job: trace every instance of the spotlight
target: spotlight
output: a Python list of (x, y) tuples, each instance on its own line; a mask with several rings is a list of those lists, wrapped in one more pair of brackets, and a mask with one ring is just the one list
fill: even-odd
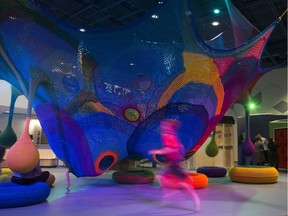
[(256, 109), (256, 104), (253, 102), (249, 102), (248, 105), (249, 110), (253, 110)]
[(216, 8), (216, 9), (213, 10), (214, 14), (219, 14), (220, 12), (220, 10)]
[(216, 21), (215, 21), (211, 23), (213, 26), (218, 26), (220, 23)]

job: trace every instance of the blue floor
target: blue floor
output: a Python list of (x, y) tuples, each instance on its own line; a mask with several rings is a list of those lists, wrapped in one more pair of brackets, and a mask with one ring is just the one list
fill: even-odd
[(49, 171), (56, 176), (56, 181), (46, 202), (32, 206), (6, 209), (0, 209), (0, 216), (24, 216), (22, 215), (59, 216), (65, 215), (74, 216), (157, 216), (180, 216), (184, 215), (223, 216), (282, 216), (287, 215), (287, 173), (280, 173), (278, 184), (244, 184), (231, 182), (229, 177), (217, 178), (209, 178), (208, 187), (196, 190), (201, 200), (201, 209), (198, 213), (194, 211), (194, 204), (187, 194), (177, 191), (173, 194), (165, 204), (161, 203), (162, 195), (161, 190), (158, 183), (137, 185), (129, 185), (117, 184), (112, 179), (112, 171), (107, 172), (100, 176), (96, 177), (77, 178), (70, 174), (72, 185), (69, 192), (66, 189), (65, 168), (61, 168), (43, 169)]

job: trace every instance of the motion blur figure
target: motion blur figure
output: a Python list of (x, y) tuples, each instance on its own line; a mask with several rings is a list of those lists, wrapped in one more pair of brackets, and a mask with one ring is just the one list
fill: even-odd
[(169, 195), (166, 194), (164, 189), (165, 185), (169, 184), (169, 179), (165, 176), (173, 176), (173, 178), (177, 180), (170, 183), (174, 184), (177, 188), (181, 188), (185, 189), (188, 193), (194, 199), (195, 205), (195, 210), (198, 211), (200, 210), (200, 200), (194, 189), (194, 187), (190, 184), (186, 182), (188, 178), (190, 182), (194, 179), (189, 175), (185, 171), (179, 163), (184, 160), (185, 150), (183, 144), (178, 140), (177, 132), (180, 126), (180, 122), (174, 119), (166, 119), (161, 122), (160, 128), (162, 133), (161, 137), (163, 148), (159, 149), (151, 150), (150, 149), (149, 154), (155, 154), (162, 155), (166, 158), (167, 165), (164, 169), (161, 175), (157, 177), (163, 190), (164, 201)]

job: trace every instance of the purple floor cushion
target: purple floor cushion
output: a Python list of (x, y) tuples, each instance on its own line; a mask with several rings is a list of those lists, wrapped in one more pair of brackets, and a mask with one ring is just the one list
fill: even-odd
[(205, 174), (208, 177), (222, 177), (226, 176), (227, 172), (227, 169), (225, 167), (209, 166), (204, 166), (197, 168), (196, 172), (199, 173)]

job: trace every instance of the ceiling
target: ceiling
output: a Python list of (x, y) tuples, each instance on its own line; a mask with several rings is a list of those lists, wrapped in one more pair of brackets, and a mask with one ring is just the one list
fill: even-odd
[[(33, 0), (37, 5), (47, 10), (61, 19), (65, 21), (82, 27), (99, 28), (111, 28), (127, 24), (132, 22), (138, 18), (143, 16), (160, 3), (168, 0), (60, 0)], [(234, 5), (259, 31), (263, 30), (273, 22), (286, 10), (287, 6), (286, 0), (230, 0)], [(265, 67), (278, 66), (287, 66), (287, 15), (285, 15), (274, 31), (264, 51), (262, 63)], [(207, 0), (199, 0), (199, 5), (210, 4), (215, 4), (215, 1)]]

